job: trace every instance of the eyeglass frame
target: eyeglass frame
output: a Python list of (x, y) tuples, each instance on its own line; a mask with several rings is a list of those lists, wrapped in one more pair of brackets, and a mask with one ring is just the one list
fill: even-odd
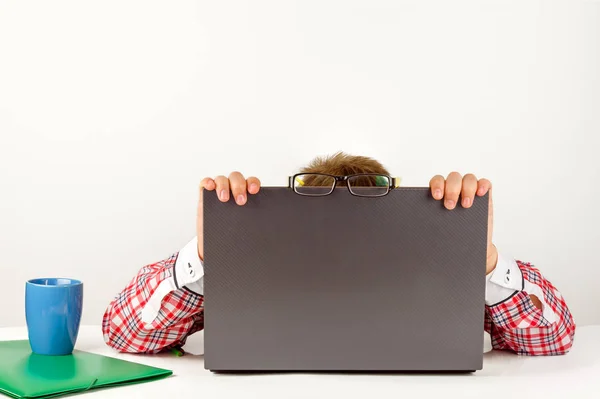
[[(399, 187), (400, 178), (392, 177), (388, 175), (379, 173), (362, 173), (347, 175), (334, 175), (322, 173), (304, 172), (306, 173), (299, 173), (289, 176), (289, 180), (288, 183), (290, 188), (298, 195), (310, 197), (322, 197), (330, 195), (334, 192), (338, 182), (342, 181), (346, 182), (346, 186), (351, 195), (368, 198), (376, 198), (385, 196), (393, 189)], [(331, 191), (326, 194), (320, 195), (303, 194), (298, 192), (295, 187), (294, 182), (297, 176), (301, 176), (303, 175), (317, 175), (331, 177), (335, 180), (331, 187)], [(350, 187), (349, 179), (358, 176), (376, 176), (387, 177), (389, 184), (386, 186), (374, 186), (377, 187), (386, 187), (387, 189), (386, 193), (379, 195), (365, 195), (355, 194)]]

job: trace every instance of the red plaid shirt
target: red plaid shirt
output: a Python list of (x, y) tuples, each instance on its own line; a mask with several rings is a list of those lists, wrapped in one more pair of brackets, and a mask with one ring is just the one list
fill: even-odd
[[(142, 311), (162, 281), (173, 276), (177, 253), (165, 260), (143, 267), (124, 290), (111, 302), (104, 315), (102, 324), (104, 340), (108, 345), (121, 352), (155, 353), (184, 345), (187, 338), (192, 334), (203, 329), (204, 324), (203, 311), (203, 297), (185, 287), (176, 289), (166, 294), (163, 298), (155, 318), (150, 324), (144, 323), (141, 316)], [(544, 313), (534, 305), (528, 294), (521, 290), (500, 303), (485, 307), (485, 317), (484, 328), (491, 336), (493, 349), (506, 350), (525, 355), (559, 355), (568, 352), (572, 345), (575, 331), (575, 324), (564, 300), (556, 288), (531, 264), (517, 261), (524, 280), (538, 287), (543, 296), (542, 300), (555, 314), (554, 320), (550, 321), (544, 317)]]

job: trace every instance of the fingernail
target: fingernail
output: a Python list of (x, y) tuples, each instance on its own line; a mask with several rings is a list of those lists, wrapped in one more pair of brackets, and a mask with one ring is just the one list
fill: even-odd
[(237, 203), (241, 205), (245, 203), (245, 198), (242, 194), (238, 195), (237, 199)]
[(447, 200), (446, 203), (446, 207), (450, 209), (453, 209), (455, 206), (455, 201), (451, 200)]
[(258, 187), (257, 184), (253, 183), (254, 184), (251, 184), (250, 188), (252, 192), (253, 192), (257, 191)]
[(226, 190), (222, 190), (220, 193), (220, 198), (221, 200), (225, 200), (227, 198), (227, 194)]
[(471, 199), (468, 197), (467, 197), (463, 199), (463, 206), (466, 207), (470, 206), (471, 202)]
[(482, 188), (479, 189), (479, 195), (483, 195), (485, 190), (486, 189), (482, 187)]
[(441, 190), (438, 189), (434, 191), (434, 198), (438, 199), (441, 198)]

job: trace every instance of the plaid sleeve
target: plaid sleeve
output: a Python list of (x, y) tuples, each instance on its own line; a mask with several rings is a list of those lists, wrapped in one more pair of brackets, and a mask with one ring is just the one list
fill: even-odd
[[(165, 294), (158, 288), (161, 284), (173, 279), (174, 264), (177, 258), (177, 253), (165, 260), (143, 267), (124, 290), (115, 297), (106, 310), (103, 317), (102, 327), (104, 340), (111, 347), (121, 352), (144, 353), (157, 353), (171, 348), (183, 346), (188, 336), (203, 329), (203, 297), (185, 288), (180, 289), (176, 288)], [(151, 323), (142, 322), (142, 311), (154, 294), (163, 295), (156, 317)]]
[(501, 303), (486, 307), (485, 322), (485, 330), (490, 333), (493, 349), (507, 350), (523, 355), (559, 355), (567, 353), (572, 346), (576, 327), (571, 314), (562, 295), (539, 271), (529, 263), (517, 261), (524, 279), (540, 288), (544, 298), (538, 298), (543, 302), (543, 306), (549, 306), (555, 315), (554, 320), (550, 321), (543, 316), (543, 311), (537, 308), (526, 291), (517, 291), (510, 297)]

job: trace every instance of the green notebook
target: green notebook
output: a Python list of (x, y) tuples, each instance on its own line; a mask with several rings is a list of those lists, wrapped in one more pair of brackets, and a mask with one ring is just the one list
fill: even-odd
[(172, 370), (161, 369), (113, 358), (75, 350), (72, 355), (62, 356), (48, 356), (33, 354), (27, 340), (0, 342), (0, 392), (15, 398), (46, 398), (75, 393), (95, 388), (122, 385), (153, 380), (172, 375)]

